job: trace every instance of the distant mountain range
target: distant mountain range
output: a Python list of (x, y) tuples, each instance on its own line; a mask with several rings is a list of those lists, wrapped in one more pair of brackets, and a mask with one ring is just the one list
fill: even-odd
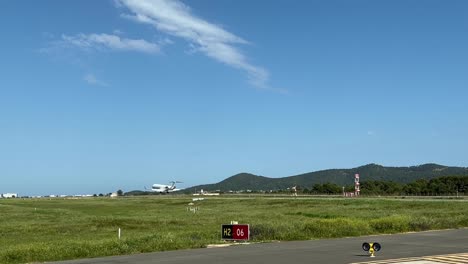
[(426, 164), (417, 166), (405, 167), (386, 167), (376, 164), (369, 164), (367, 165), (350, 169), (332, 169), (306, 173), (298, 175), (280, 178), (273, 178), (245, 173), (241, 173), (230, 177), (218, 183), (194, 186), (183, 190), (187, 193), (203, 190), (206, 191), (214, 191), (219, 190), (224, 192), (231, 191), (250, 190), (254, 191), (263, 190), (263, 191), (284, 189), (297, 185), (307, 189), (318, 183), (326, 183), (328, 182), (338, 184), (339, 186), (352, 185), (354, 181), (354, 174), (359, 173), (361, 182), (372, 180), (387, 181), (393, 181), (401, 183), (405, 183), (412, 182), (419, 179), (430, 179), (442, 176), (468, 176), (468, 168), (464, 167), (452, 167), (435, 164)]

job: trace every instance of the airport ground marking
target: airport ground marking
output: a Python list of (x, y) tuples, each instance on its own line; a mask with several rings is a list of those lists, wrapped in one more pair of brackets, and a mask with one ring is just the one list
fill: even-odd
[(468, 253), (459, 253), (457, 254), (438, 255), (430, 256), (417, 257), (403, 258), (393, 259), (379, 260), (363, 262), (355, 262), (350, 264), (463, 264), (468, 263)]

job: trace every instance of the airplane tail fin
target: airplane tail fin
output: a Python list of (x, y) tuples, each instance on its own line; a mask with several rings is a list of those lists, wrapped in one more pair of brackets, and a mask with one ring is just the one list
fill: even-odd
[(171, 183), (170, 181), (171, 185), (170, 189), (173, 190), (176, 188), (176, 183), (183, 183), (180, 181), (171, 181)]

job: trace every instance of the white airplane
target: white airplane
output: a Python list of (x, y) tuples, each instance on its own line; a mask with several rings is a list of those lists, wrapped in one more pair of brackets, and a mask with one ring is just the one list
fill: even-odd
[(153, 184), (151, 189), (147, 189), (145, 186), (145, 189), (150, 191), (163, 194), (161, 193), (168, 193), (181, 190), (176, 188), (176, 183), (183, 183), (179, 181), (170, 181), (171, 185), (157, 184)]

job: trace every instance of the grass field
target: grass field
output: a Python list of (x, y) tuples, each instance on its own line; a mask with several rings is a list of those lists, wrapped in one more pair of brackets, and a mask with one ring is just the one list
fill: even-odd
[[(251, 240), (256, 241), (318, 239), (437, 229), (468, 227), (468, 200), (421, 200), (361, 198), (357, 199), (325, 198), (276, 198), (208, 197), (203, 201), (196, 202), (199, 210), (196, 214), (186, 210), (192, 197), (188, 196), (173, 197), (169, 196), (126, 198), (52, 199), (0, 199), (0, 263), (18, 263), (59, 260), (192, 248), (200, 248), (212, 243), (221, 243), (221, 224), (229, 224), (232, 220), (251, 225)], [(123, 231), (120, 241), (117, 236), (118, 227)]]

